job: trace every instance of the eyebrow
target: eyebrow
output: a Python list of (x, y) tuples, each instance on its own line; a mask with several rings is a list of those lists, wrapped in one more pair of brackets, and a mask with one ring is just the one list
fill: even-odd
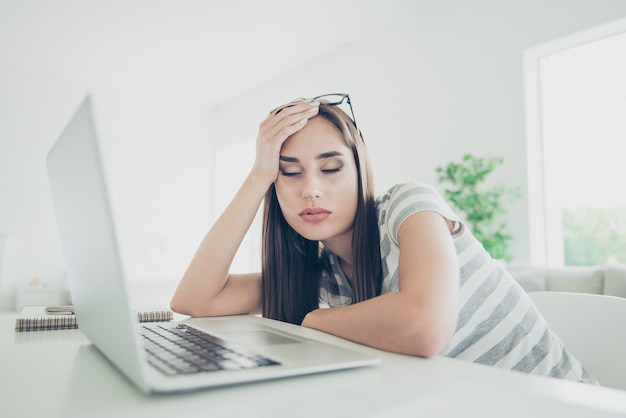
[[(325, 159), (334, 157), (339, 156), (343, 156), (344, 154), (338, 151), (331, 151), (323, 153), (316, 155), (316, 159), (320, 160), (321, 159)], [(299, 162), (299, 159), (294, 157), (284, 156), (281, 155), (279, 158), (282, 161), (290, 163), (295, 163)]]

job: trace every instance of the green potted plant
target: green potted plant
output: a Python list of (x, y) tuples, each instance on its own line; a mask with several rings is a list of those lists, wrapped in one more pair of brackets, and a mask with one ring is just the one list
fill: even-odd
[(497, 185), (485, 188), (484, 181), (496, 168), (504, 162), (503, 157), (496, 157), (480, 158), (468, 153), (463, 156), (461, 162), (451, 162), (444, 166), (437, 167), (436, 171), (439, 177), (439, 182), (445, 185), (444, 194), (447, 200), (457, 209), (461, 211), (466, 223), (470, 228), (475, 237), (480, 241), (493, 258), (510, 261), (511, 257), (508, 252), (508, 242), (511, 237), (506, 231), (506, 223), (498, 219), (506, 212), (505, 203), (521, 196), (519, 188)]

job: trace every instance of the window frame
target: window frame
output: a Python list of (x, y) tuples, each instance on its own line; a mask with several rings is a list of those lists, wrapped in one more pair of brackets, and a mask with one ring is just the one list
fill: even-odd
[(563, 239), (556, 239), (563, 236), (562, 223), (557, 221), (561, 216), (560, 209), (553, 204), (547, 196), (546, 182), (550, 180), (546, 175), (543, 142), (542, 109), (540, 68), (542, 59), (559, 52), (626, 32), (626, 17), (587, 29), (555, 40), (526, 49), (523, 54), (523, 65), (527, 147), (527, 171), (529, 224), (530, 264), (554, 267), (562, 267), (564, 263), (564, 256)]

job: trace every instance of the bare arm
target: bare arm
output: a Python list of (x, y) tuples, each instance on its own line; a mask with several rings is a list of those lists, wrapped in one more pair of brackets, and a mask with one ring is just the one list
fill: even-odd
[(259, 313), (261, 308), (261, 273), (234, 275), (229, 274), (230, 265), (258, 210), (268, 188), (275, 180), (278, 174), (279, 153), (283, 143), (289, 136), (303, 128), (308, 120), (317, 114), (317, 104), (302, 102), (285, 108), (277, 114), (273, 112), (260, 124), (255, 163), (250, 173), (229, 205), (206, 235), (179, 284), (172, 298), (171, 307), (173, 311), (194, 316), (213, 316), (252, 313)]
[(256, 313), (260, 308), (260, 273), (244, 275), (229, 275), (228, 271), (236, 252), (252, 222), (267, 188), (264, 183), (248, 177), (230, 204), (205, 237), (193, 258), (177, 288), (171, 302), (171, 308), (177, 312), (194, 316), (209, 316), (248, 313)]
[(317, 329), (373, 347), (400, 353), (428, 357), (435, 355), (445, 347), (455, 331), (457, 320), (458, 280), (458, 264), (451, 236), (451, 224), (440, 215), (434, 212), (425, 211), (414, 214), (403, 223), (398, 234), (400, 249), (399, 272), (399, 292), (387, 293), (363, 302), (340, 308), (320, 309), (310, 312), (301, 325)]

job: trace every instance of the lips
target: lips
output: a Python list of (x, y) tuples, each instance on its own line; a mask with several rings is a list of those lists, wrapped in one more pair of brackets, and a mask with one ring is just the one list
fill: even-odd
[(309, 222), (318, 222), (326, 219), (330, 216), (331, 212), (327, 209), (316, 207), (310, 207), (312, 208), (307, 208), (301, 211), (299, 215), (304, 221)]

